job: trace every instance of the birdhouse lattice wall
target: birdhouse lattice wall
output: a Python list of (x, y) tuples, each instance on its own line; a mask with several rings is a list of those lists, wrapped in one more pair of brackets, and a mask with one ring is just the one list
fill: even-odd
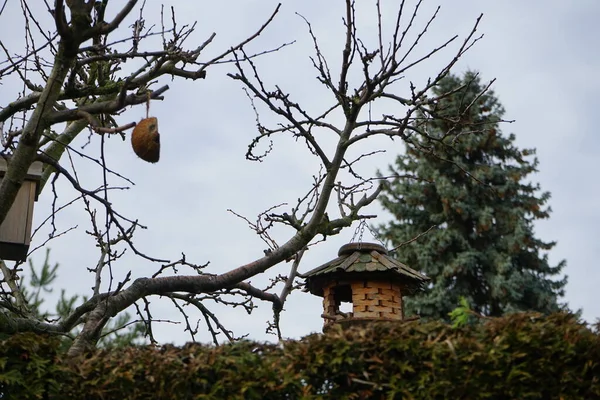
[(348, 317), (363, 318), (392, 319), (403, 319), (402, 293), (400, 284), (383, 281), (365, 280), (352, 282), (348, 285), (344, 285), (340, 286), (338, 282), (334, 282), (328, 285), (323, 287), (323, 300), (324, 314), (330, 316), (341, 315), (339, 295), (336, 298), (336, 290), (350, 290), (351, 294), (352, 312)]

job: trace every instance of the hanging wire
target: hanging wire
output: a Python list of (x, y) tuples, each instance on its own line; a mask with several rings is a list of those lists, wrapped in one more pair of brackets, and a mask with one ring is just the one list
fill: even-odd
[(376, 240), (384, 247), (386, 247), (384, 242), (381, 238), (379, 234), (374, 230), (365, 222), (365, 224), (367, 228), (375, 240)]
[(363, 238), (365, 227), (369, 231), (374, 238), (385, 247), (384, 243), (381, 239), (377, 232), (372, 229), (366, 221), (366, 219), (361, 219), (356, 229), (355, 230), (350, 242), (351, 243), (355, 242), (359, 243), (359, 250), (362, 242), (363, 244)]
[[(365, 227), (365, 223), (366, 224), (364, 219), (361, 219), (351, 239), (350, 243), (353, 243), (355, 240), (359, 243), (362, 243), (362, 239)], [(358, 234), (358, 240), (356, 240), (356, 239)]]

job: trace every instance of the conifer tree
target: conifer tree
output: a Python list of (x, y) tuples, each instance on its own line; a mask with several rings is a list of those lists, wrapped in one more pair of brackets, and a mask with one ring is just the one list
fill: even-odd
[(427, 318), (446, 319), (462, 297), (467, 298), (472, 310), (484, 315), (497, 316), (505, 313), (530, 310), (549, 313), (560, 309), (558, 298), (562, 296), (567, 277), (558, 278), (565, 264), (564, 260), (551, 267), (547, 252), (555, 246), (555, 242), (544, 242), (534, 236), (534, 221), (549, 217), (550, 209), (546, 204), (550, 196), (549, 192), (541, 192), (540, 186), (529, 181), (528, 176), (537, 171), (538, 161), (534, 149), (517, 149), (514, 134), (503, 136), (500, 126), (504, 110), (492, 91), (486, 91), (476, 72), (468, 72), (461, 78), (449, 74), (433, 91), (436, 95), (449, 94), (437, 104), (435, 114), (416, 117), (411, 130), (421, 133), (412, 137), (404, 154), (397, 157), (395, 165), (389, 167), (393, 177), (380, 198), (383, 206), (395, 219), (377, 230), (394, 247), (407, 242), (393, 253), (397, 259), (425, 273), (432, 279), (429, 290), (406, 299), (405, 308), (407, 315), (415, 313)]

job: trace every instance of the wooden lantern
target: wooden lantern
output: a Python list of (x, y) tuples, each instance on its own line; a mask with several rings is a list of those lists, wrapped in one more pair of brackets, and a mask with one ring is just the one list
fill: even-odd
[[(343, 326), (360, 325), (374, 321), (400, 321), (404, 320), (402, 297), (422, 289), (428, 283), (429, 278), (401, 263), (388, 255), (387, 251), (382, 245), (371, 243), (350, 243), (341, 247), (337, 258), (314, 269), (302, 275), (306, 280), (306, 286), (309, 292), (323, 298), (323, 309), (324, 329), (335, 323), (339, 323)], [(352, 312), (345, 313), (340, 311), (340, 305), (343, 301), (352, 303)]]
[[(34, 202), (37, 200), (39, 184), (42, 172), (42, 163), (36, 161), (30, 166), (25, 179), (16, 197), (14, 202), (5, 219), (0, 226), (0, 259), (6, 260), (23, 261), (26, 259), (29, 248), (32, 226)], [(7, 160), (0, 156), (0, 182), (3, 178), (8, 168)]]

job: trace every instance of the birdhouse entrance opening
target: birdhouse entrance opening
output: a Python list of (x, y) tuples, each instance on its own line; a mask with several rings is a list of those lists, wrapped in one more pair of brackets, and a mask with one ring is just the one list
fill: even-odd
[(342, 284), (332, 288), (336, 302), (339, 306), (342, 303), (351, 303), (352, 301), (352, 290), (350, 284)]
[(352, 301), (352, 289), (350, 284), (333, 284), (324, 288), (324, 294), (323, 298), (324, 312), (323, 316), (326, 321), (332, 322), (340, 318), (346, 318), (352, 315), (353, 306)]
[(352, 313), (353, 309), (352, 298), (352, 287), (348, 284), (344, 284), (346, 285), (341, 285), (334, 288), (334, 294), (338, 308), (339, 314), (345, 314)]

